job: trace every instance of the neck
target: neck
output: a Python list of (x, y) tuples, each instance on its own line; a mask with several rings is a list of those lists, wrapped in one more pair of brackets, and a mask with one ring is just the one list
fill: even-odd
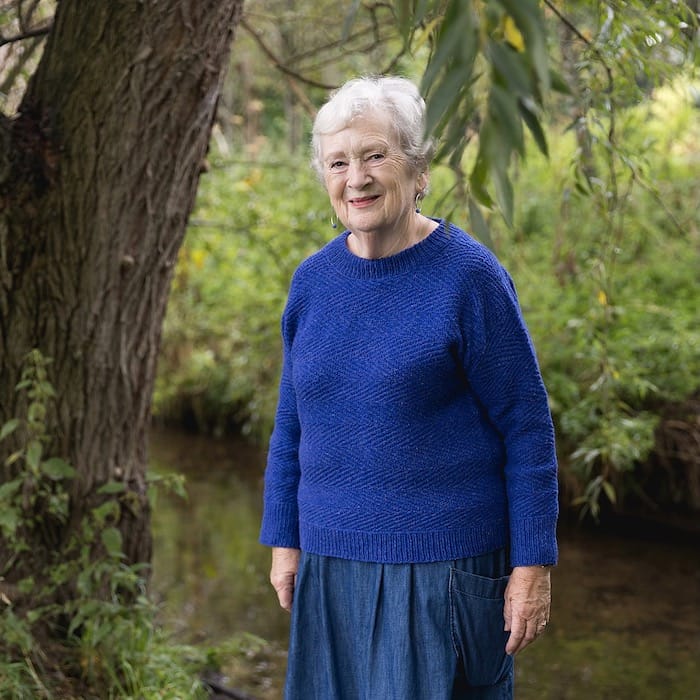
[(351, 252), (359, 257), (367, 259), (376, 259), (389, 257), (417, 244), (428, 236), (439, 224), (416, 212), (412, 214), (406, 225), (397, 227), (388, 232), (381, 231), (353, 231), (347, 239), (347, 243)]

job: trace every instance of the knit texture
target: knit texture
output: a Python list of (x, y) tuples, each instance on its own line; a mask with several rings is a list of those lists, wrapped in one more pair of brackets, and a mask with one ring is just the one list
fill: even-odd
[(543, 382), (510, 277), (490, 251), (455, 226), (443, 222), (423, 241), (393, 256), (375, 260), (362, 259), (349, 252), (346, 231), (300, 265), (294, 276), (282, 321), (284, 357), (277, 414), (268, 452), (261, 543), (273, 546), (298, 547), (320, 555), (387, 563), (439, 561), (478, 555), (509, 545), (512, 566), (556, 563), (557, 479), (553, 429)]

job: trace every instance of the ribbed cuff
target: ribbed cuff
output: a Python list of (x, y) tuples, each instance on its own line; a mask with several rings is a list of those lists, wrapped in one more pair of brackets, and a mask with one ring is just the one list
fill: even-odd
[(552, 565), (558, 562), (558, 550), (556, 536), (556, 528), (557, 520), (556, 515), (534, 519), (521, 519), (510, 523), (511, 537), (511, 563), (513, 567), (519, 566)]
[(261, 544), (277, 547), (299, 548), (299, 533), (298, 508), (296, 503), (275, 503), (265, 502), (259, 540)]

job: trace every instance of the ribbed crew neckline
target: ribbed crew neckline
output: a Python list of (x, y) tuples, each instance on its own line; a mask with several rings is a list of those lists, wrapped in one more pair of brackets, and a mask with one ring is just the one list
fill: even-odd
[(386, 258), (368, 259), (360, 257), (351, 252), (346, 241), (351, 233), (348, 229), (332, 241), (326, 248), (326, 256), (332, 266), (348, 277), (363, 279), (378, 279), (407, 272), (424, 263), (441, 252), (449, 238), (448, 227), (444, 219), (432, 219), (440, 225), (425, 238), (414, 245)]

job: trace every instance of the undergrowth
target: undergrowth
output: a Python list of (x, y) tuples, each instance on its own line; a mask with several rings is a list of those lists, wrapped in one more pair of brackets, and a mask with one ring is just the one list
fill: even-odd
[(155, 622), (156, 608), (147, 595), (146, 565), (126, 563), (120, 531), (112, 524), (118, 520), (120, 484), (109, 483), (102, 487), (103, 503), (89, 511), (61, 542), (58, 532), (68, 532), (71, 482), (78, 477), (74, 468), (63, 459), (43, 454), (48, 438), (46, 417), (55, 396), (46, 371), (51, 362), (35, 350), (29, 354), (18, 389), (26, 399), (26, 412), (0, 427), (0, 441), (14, 436), (16, 448), (3, 463), (6, 479), (0, 488), (0, 698), (11, 700), (117, 698), (198, 700), (207, 696), (197, 674), (207, 663), (207, 651), (173, 643)]

